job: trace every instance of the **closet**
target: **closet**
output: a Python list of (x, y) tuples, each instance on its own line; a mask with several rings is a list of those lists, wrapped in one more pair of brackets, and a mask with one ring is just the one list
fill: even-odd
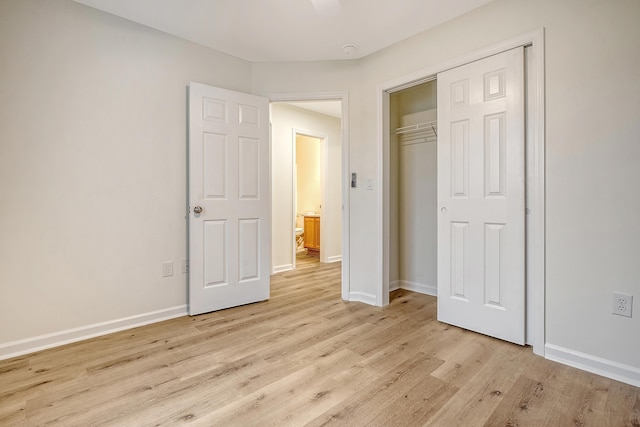
[(511, 41), (512, 48), (491, 54), (439, 72), (436, 79), (415, 81), (415, 73), (398, 86), (399, 78), (383, 86), (382, 98), (384, 138), (382, 142), (383, 198), (382, 211), (383, 237), (382, 292), (376, 297), (385, 305), (389, 299), (388, 291), (401, 288), (438, 296), (437, 316), (440, 321), (519, 344), (534, 340), (539, 350), (544, 343), (544, 301), (544, 129), (543, 62), (538, 46), (542, 45), (542, 33), (538, 32), (531, 47), (523, 49), (522, 40)]
[(436, 147), (437, 135), (437, 111), (436, 80), (431, 80), (390, 94), (390, 190), (389, 194), (390, 208), (389, 262), (390, 290), (401, 288), (433, 295), (437, 294), (437, 155)]

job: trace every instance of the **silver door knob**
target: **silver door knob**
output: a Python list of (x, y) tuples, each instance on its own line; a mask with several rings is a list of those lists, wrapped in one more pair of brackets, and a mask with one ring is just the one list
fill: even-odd
[(202, 213), (203, 210), (201, 206), (195, 206), (194, 208), (194, 212), (195, 214), (199, 214)]

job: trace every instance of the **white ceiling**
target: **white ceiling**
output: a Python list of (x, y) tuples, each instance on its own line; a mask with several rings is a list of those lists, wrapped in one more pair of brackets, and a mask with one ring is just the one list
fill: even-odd
[[(492, 0), (74, 0), (79, 2), (130, 20), (215, 49), (251, 62), (358, 59), (465, 13)], [(350, 54), (345, 54), (343, 48), (347, 44), (355, 45), (356, 49)]]
[(342, 117), (341, 101), (308, 101), (304, 102), (300, 101), (294, 102), (286, 102), (286, 104), (296, 107), (322, 114), (341, 119)]

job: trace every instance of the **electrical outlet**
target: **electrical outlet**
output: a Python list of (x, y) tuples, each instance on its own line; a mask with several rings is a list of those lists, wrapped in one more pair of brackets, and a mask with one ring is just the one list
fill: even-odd
[(633, 297), (632, 295), (615, 292), (613, 294), (613, 298), (612, 313), (618, 315), (629, 317), (632, 317), (632, 309)]
[(189, 264), (187, 259), (183, 259), (181, 262), (181, 273), (184, 274), (188, 273)]
[(165, 277), (173, 276), (173, 264), (172, 260), (167, 262), (163, 262), (162, 265), (162, 276)]

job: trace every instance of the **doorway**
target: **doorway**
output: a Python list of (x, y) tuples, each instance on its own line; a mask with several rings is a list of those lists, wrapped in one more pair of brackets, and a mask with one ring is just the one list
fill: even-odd
[(294, 193), (293, 214), (295, 221), (294, 256), (292, 262), (293, 270), (297, 265), (297, 259), (305, 256), (317, 258), (323, 262), (327, 262), (326, 257), (322, 249), (323, 233), (326, 234), (326, 227), (322, 224), (324, 217), (322, 210), (323, 203), (326, 172), (324, 167), (325, 161), (324, 154), (326, 150), (326, 138), (314, 135), (307, 135), (294, 129), (294, 162), (293, 166), (294, 176)]
[(526, 213), (525, 217), (526, 229), (526, 343), (532, 345), (534, 353), (544, 355), (544, 180), (544, 31), (539, 29), (493, 46), (388, 82), (379, 86), (379, 118), (380, 128), (379, 151), (382, 166), (380, 191), (382, 224), (379, 237), (382, 262), (380, 268), (381, 280), (376, 294), (377, 304), (383, 306), (389, 303), (389, 290), (393, 288), (393, 260), (391, 253), (393, 242), (391, 233), (393, 229), (390, 220), (393, 216), (392, 189), (391, 172), (394, 159), (391, 153), (391, 136), (393, 132), (391, 121), (391, 94), (420, 84), (433, 79), (437, 74), (517, 47), (525, 47), (525, 87), (526, 111), (525, 115), (526, 131), (526, 178), (525, 182), (526, 194)]
[[(342, 296), (344, 300), (349, 291), (349, 258), (348, 231), (349, 225), (348, 188), (345, 184), (348, 166), (347, 97), (346, 93), (321, 93), (317, 94), (299, 95), (278, 94), (269, 96), (270, 100), (272, 163), (272, 273), (295, 269), (298, 247), (304, 248), (304, 240), (296, 237), (304, 227), (305, 216), (319, 223), (319, 254), (321, 263), (342, 262)], [(303, 139), (312, 137), (320, 151), (320, 173), (315, 175), (320, 185), (320, 200), (300, 207), (296, 196), (298, 184), (296, 177), (296, 139)], [(303, 166), (303, 173), (309, 172), (309, 166)]]
[(405, 289), (435, 296), (437, 292), (436, 261), (437, 239), (436, 216), (437, 182), (437, 154), (436, 147), (437, 139), (436, 80), (434, 79), (390, 94), (390, 137), (389, 152), (390, 160), (389, 181), (390, 185), (389, 252), (389, 290)]

